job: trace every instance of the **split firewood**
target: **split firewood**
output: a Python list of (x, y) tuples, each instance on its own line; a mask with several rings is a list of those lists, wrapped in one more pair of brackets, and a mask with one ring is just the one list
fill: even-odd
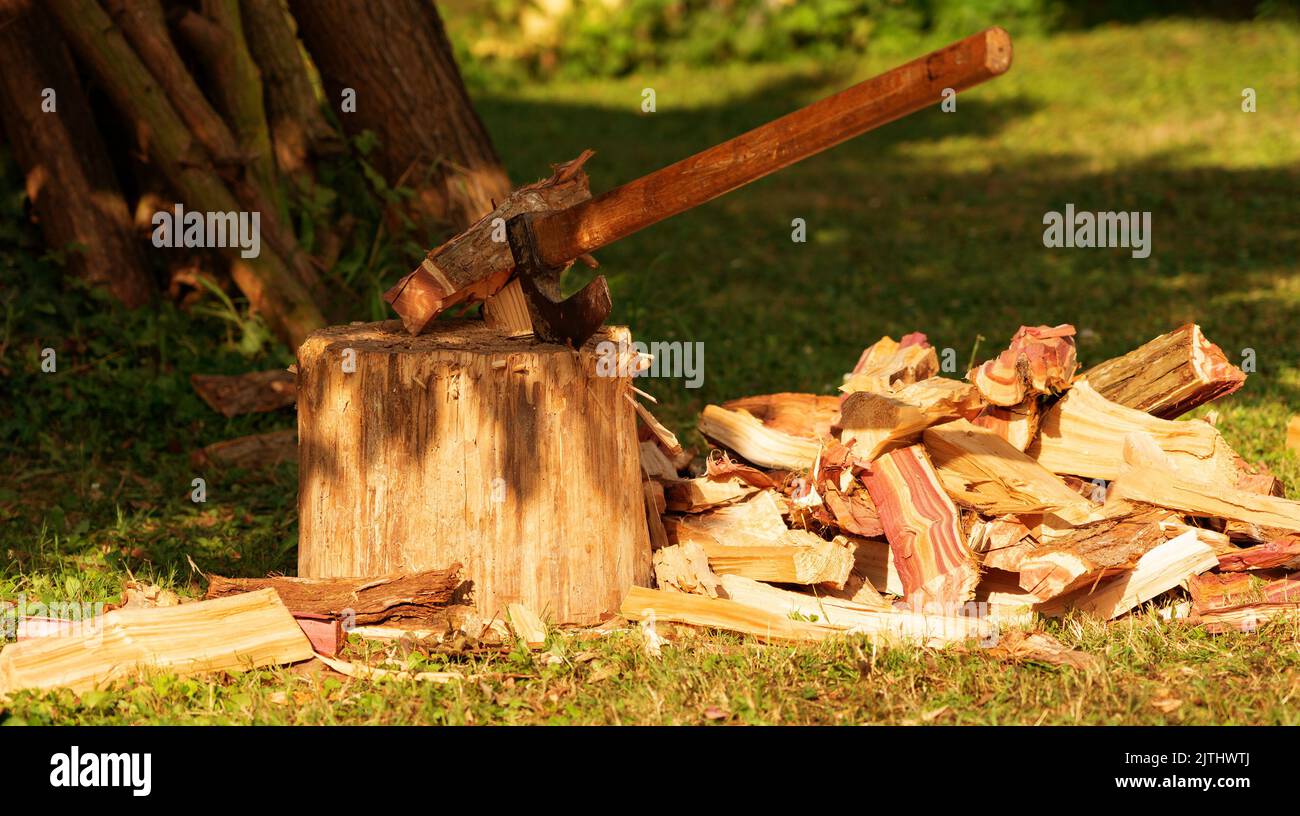
[(761, 420), (745, 411), (734, 411), (715, 405), (707, 405), (703, 410), (697, 427), (701, 434), (716, 443), (735, 452), (748, 461), (760, 466), (790, 470), (802, 470), (811, 467), (821, 448), (821, 442), (767, 427)]
[(761, 421), (765, 427), (794, 436), (821, 441), (831, 436), (831, 428), (839, 416), (840, 401), (838, 397), (786, 392), (748, 397), (725, 402), (722, 406), (726, 410), (745, 411)]
[(190, 379), (193, 388), (210, 407), (228, 417), (249, 413), (272, 411), (295, 404), (297, 395), (296, 376), (288, 371), (278, 369), (237, 375), (192, 375)]
[(992, 405), (1007, 407), (1021, 405), (1028, 398), (1041, 394), (1054, 394), (1069, 387), (1077, 366), (1074, 339), (1075, 329), (1072, 325), (1064, 324), (1055, 327), (1041, 326), (1022, 326), (1013, 337), (1009, 347), (997, 357), (971, 370), (966, 377)]
[(1175, 520), (1173, 514), (1162, 510), (1146, 510), (1126, 517), (1100, 520), (1077, 528), (1069, 537), (1031, 551), (1017, 564), (1020, 586), (1042, 601), (1051, 600), (1080, 588), (1092, 585), (1108, 577), (1132, 570), (1140, 557), (1169, 539), (1172, 529), (1169, 524)]
[(706, 475), (710, 480), (721, 481), (733, 477), (741, 480), (752, 486), (761, 490), (778, 486), (778, 481), (774, 475), (751, 466), (730, 459), (724, 451), (715, 449), (710, 452), (706, 462)]
[(873, 463), (863, 480), (880, 515), (908, 601), (949, 605), (961, 604), (970, 599), (978, 578), (978, 567), (966, 543), (956, 508), (946, 494), (923, 447), (916, 445), (890, 452)]
[(1211, 425), (1199, 420), (1173, 421), (1156, 418), (1137, 410), (1119, 405), (1104, 398), (1086, 382), (1079, 382), (1044, 415), (1037, 440), (1026, 452), (1053, 473), (1068, 474), (1091, 479), (1114, 480), (1124, 467), (1124, 440), (1131, 433), (1148, 433), (1174, 465), (1189, 478), (1206, 484), (1233, 485), (1237, 480), (1236, 456), (1218, 431)]
[(1018, 572), (1024, 559), (1039, 547), (1040, 543), (1033, 535), (1030, 529), (1018, 517), (1009, 515), (974, 523), (968, 533), (968, 546), (976, 553), (984, 567), (1011, 572)]
[(707, 543), (700, 544), (707, 555), (710, 568), (719, 575), (739, 575), (761, 581), (806, 585), (826, 585), (835, 589), (843, 589), (854, 567), (853, 546), (849, 539), (839, 538), (833, 543), (805, 531), (787, 530), (787, 543), (779, 545), (741, 546)]
[(974, 599), (977, 604), (985, 604), (987, 613), (1000, 624), (1013, 625), (1021, 625), (1032, 624), (1034, 619), (1034, 606), (1039, 602), (1036, 597), (1019, 586), (1016, 573), (998, 569), (988, 569), (981, 572), (979, 582), (976, 587)]
[(299, 578), (282, 576), (263, 578), (228, 578), (212, 575), (205, 598), (211, 599), (267, 589), (273, 589), (292, 612), (305, 612), (343, 617), (356, 624), (374, 624), (387, 621), (443, 620), (440, 611), (457, 600), (456, 596), (463, 583), (458, 575), (462, 566), (455, 564), (446, 569), (397, 574), (375, 578)]
[(641, 468), (645, 477), (669, 482), (675, 481), (679, 478), (673, 462), (656, 441), (646, 440), (639, 443)]
[(1198, 325), (1189, 323), (1172, 332), (1160, 336), (1124, 355), (1104, 362), (1084, 372), (1083, 377), (1096, 392), (1112, 402), (1166, 419), (1173, 419), (1202, 404), (1234, 392), (1243, 385), (1247, 375), (1226, 358), (1221, 349), (1206, 338)]
[(1219, 572), (1239, 572), (1280, 568), (1285, 569), (1300, 569), (1300, 535), (1289, 534), (1261, 544), (1219, 553)]
[(1110, 495), (1118, 499), (1141, 502), (1193, 515), (1232, 520), (1267, 530), (1277, 530), (1291, 533), (1300, 532), (1300, 502), (1241, 491), (1233, 488), (1191, 481), (1181, 474), (1167, 469), (1140, 465), (1129, 465), (1111, 486)]
[(311, 644), (275, 591), (264, 590), (231, 597), (166, 607), (118, 609), (82, 624), (82, 631), (64, 636), (21, 641), (0, 650), (0, 697), (21, 689), (68, 688), (76, 692), (108, 686), (112, 682), (134, 676), (140, 670), (161, 670), (185, 676), (208, 671), (232, 671), (304, 661), (313, 657)]
[(238, 437), (209, 445), (191, 455), (192, 462), (199, 467), (211, 464), (240, 468), (273, 467), (284, 462), (296, 461), (298, 456), (297, 431), (292, 429)]
[(751, 635), (763, 641), (776, 642), (811, 642), (823, 640), (844, 630), (823, 624), (795, 620), (762, 607), (756, 607), (739, 603), (733, 600), (633, 586), (628, 592), (620, 608), (620, 614), (631, 621), (670, 622), (731, 631)]
[(688, 542), (658, 549), (652, 558), (657, 588), (707, 596), (712, 598), (727, 597), (721, 586), (720, 578), (710, 569), (707, 553), (698, 543)]
[(675, 457), (683, 454), (683, 449), (677, 437), (665, 426), (656, 419), (651, 412), (628, 392), (624, 395), (631, 401), (637, 413), (638, 417), (669, 457)]
[(883, 535), (884, 529), (875, 506), (864, 485), (855, 480), (851, 492), (843, 492), (833, 487), (827, 487), (822, 490), (821, 496), (833, 519), (834, 525), (844, 532), (856, 536), (868, 538)]
[(1237, 470), (1237, 477), (1234, 487), (1245, 492), (1281, 497), (1285, 497), (1285, 488), (1281, 480), (1276, 477), (1267, 467), (1261, 463), (1252, 464), (1238, 456), (1235, 461)]
[(663, 523), (662, 516), (667, 503), (663, 486), (655, 480), (646, 480), (642, 483), (645, 500), (645, 510), (647, 522), (647, 528), (652, 552), (669, 546), (666, 530)]
[(1282, 604), (1289, 603), (1300, 603), (1300, 574), (1286, 574), (1268, 580), (1244, 573), (1221, 574), (1207, 573), (1196, 576), (1189, 582), (1188, 591), (1192, 598), (1194, 614), (1256, 603)]
[(988, 515), (1031, 513), (1052, 513), (1072, 525), (1082, 523), (1092, 515), (1093, 504), (1068, 487), (1055, 475), (993, 432), (976, 426), (965, 420), (956, 420), (926, 429), (923, 435), (925, 448), (946, 491), (957, 502)]
[(757, 493), (747, 499), (702, 513), (665, 517), (665, 524), (671, 544), (686, 541), (727, 546), (777, 546), (791, 544), (790, 530), (785, 523), (774, 491), (766, 490)]
[(545, 624), (535, 612), (525, 605), (520, 603), (512, 603), (507, 606), (507, 612), (511, 628), (514, 632), (516, 637), (528, 649), (536, 650), (544, 647), (547, 635)]
[(1118, 617), (1157, 596), (1184, 583), (1191, 577), (1215, 567), (1218, 560), (1214, 549), (1201, 541), (1194, 530), (1189, 530), (1181, 535), (1158, 545), (1143, 555), (1132, 570), (1099, 586), (1096, 590), (1074, 600), (1073, 607), (1108, 620)]
[(735, 602), (758, 609), (775, 611), (793, 617), (836, 628), (846, 634), (862, 634), (877, 642), (905, 641), (934, 645), (943, 645), (990, 638), (996, 632), (990, 621), (972, 616), (934, 614), (896, 608), (878, 608), (823, 596), (818, 597), (782, 589), (738, 576), (723, 576), (724, 587)]
[(668, 510), (676, 512), (699, 513), (736, 502), (754, 494), (759, 489), (737, 477), (731, 477), (719, 480), (704, 476), (665, 484), (663, 488)]
[(911, 384), (937, 375), (940, 370), (937, 354), (923, 333), (906, 334), (898, 343), (887, 335), (864, 350), (850, 374), (846, 375), (844, 384), (839, 388), (843, 392), (867, 391), (877, 393), (888, 393), (899, 387)]
[(346, 641), (340, 619), (334, 616), (311, 613), (295, 613), (293, 617), (309, 641), (314, 652), (319, 655), (336, 656)]
[(981, 414), (972, 421), (975, 425), (991, 430), (1018, 450), (1025, 451), (1033, 442), (1037, 435), (1041, 416), (1041, 408), (1038, 396), (1034, 396), (1017, 405), (1008, 407), (988, 405)]
[(848, 594), (835, 593), (840, 596), (854, 601), (856, 589), (865, 581), (877, 594), (884, 593), (899, 597), (905, 596), (905, 589), (897, 568), (896, 560), (893, 550), (887, 541), (876, 538), (861, 538), (853, 536), (846, 536), (855, 545), (853, 570), (843, 592)]
[(863, 462), (871, 462), (888, 450), (910, 444), (929, 426), (959, 418), (976, 415), (982, 406), (974, 386), (954, 380), (936, 377), (906, 386), (888, 395), (864, 391), (851, 393), (844, 399), (841, 415), (841, 443), (852, 446), (855, 458)]

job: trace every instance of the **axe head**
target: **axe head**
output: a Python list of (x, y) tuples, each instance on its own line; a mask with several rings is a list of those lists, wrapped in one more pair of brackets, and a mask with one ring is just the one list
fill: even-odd
[(559, 278), (563, 268), (546, 266), (538, 252), (533, 230), (533, 213), (524, 213), (510, 218), (506, 224), (507, 238), (533, 326), (534, 334), (545, 342), (562, 343), (578, 350), (603, 324), (612, 309), (612, 303), (605, 277), (598, 276), (578, 292), (566, 299), (559, 298)]

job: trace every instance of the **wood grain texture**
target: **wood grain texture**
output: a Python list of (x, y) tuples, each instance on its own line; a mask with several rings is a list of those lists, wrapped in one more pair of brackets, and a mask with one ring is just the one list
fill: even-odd
[(1172, 332), (1159, 336), (1131, 352), (1088, 369), (1083, 376), (1097, 393), (1117, 404), (1145, 412), (1160, 418), (1173, 419), (1205, 403), (1236, 391), (1244, 384), (1247, 375), (1229, 361), (1220, 348), (1207, 339), (1198, 325), (1189, 323)]
[(1078, 528), (1066, 537), (1051, 544), (1036, 548), (1024, 556), (1017, 565), (1020, 586), (1042, 601), (1053, 599), (1106, 578), (1132, 569), (1140, 557), (1169, 538), (1168, 523), (1174, 520), (1170, 512), (1159, 510), (1147, 510), (1130, 516), (1101, 520)]
[(1039, 395), (1056, 393), (1069, 387), (1077, 365), (1074, 340), (1075, 328), (1067, 323), (1055, 327), (1041, 326), (1022, 326), (1013, 337), (1007, 350), (969, 372), (967, 378), (975, 385), (986, 400), (993, 405), (1008, 407), (1021, 404), (1027, 399)]
[(745, 411), (734, 411), (715, 405), (707, 405), (699, 418), (698, 429), (702, 435), (722, 446), (735, 452), (748, 461), (760, 466), (792, 470), (802, 470), (811, 467), (822, 447), (818, 441), (767, 427), (761, 420)]
[(828, 542), (810, 533), (790, 530), (789, 544), (770, 546), (737, 546), (709, 543), (702, 544), (712, 570), (720, 575), (739, 575), (760, 581), (806, 585), (824, 584), (834, 589), (843, 589), (854, 566), (853, 547), (846, 538), (835, 542)]
[(1150, 504), (1194, 515), (1225, 519), (1293, 533), (1300, 532), (1300, 502), (1271, 496), (1251, 493), (1220, 485), (1209, 485), (1192, 481), (1169, 470), (1147, 466), (1127, 466), (1119, 478), (1112, 484), (1110, 494), (1113, 498)]
[(839, 390), (845, 393), (857, 391), (868, 391), (876, 393), (890, 393), (897, 388), (939, 375), (940, 368), (937, 353), (922, 332), (905, 335), (899, 342), (886, 335), (863, 351), (853, 369), (846, 377)]
[(1075, 384), (1065, 396), (1044, 415), (1037, 440), (1026, 452), (1053, 473), (1073, 475), (1090, 479), (1115, 480), (1124, 467), (1125, 438), (1130, 434), (1147, 433), (1178, 469), (1189, 477), (1203, 483), (1230, 486), (1237, 481), (1236, 456), (1218, 431), (1210, 424), (1199, 420), (1173, 421), (1156, 418), (1141, 411), (1111, 402), (1096, 392), (1088, 382), (1082, 381)]
[(1108, 620), (1119, 616), (1162, 593), (1182, 584), (1192, 576), (1213, 568), (1217, 563), (1217, 557), (1212, 547), (1199, 540), (1195, 530), (1188, 531), (1155, 547), (1143, 555), (1132, 570), (1099, 586), (1096, 590), (1074, 600), (1072, 607)]
[(971, 598), (978, 576), (978, 569), (966, 543), (956, 508), (943, 490), (941, 483), (922, 445), (914, 445), (892, 451), (874, 462), (863, 480), (877, 509), (895, 558), (895, 563), (908, 601), (926, 604), (959, 605)]
[(861, 391), (848, 394), (843, 401), (840, 422), (842, 428), (841, 440), (845, 446), (851, 445), (854, 457), (863, 463), (875, 461), (885, 451), (914, 442), (927, 427), (961, 417), (975, 417), (983, 407), (975, 386), (947, 378), (933, 377), (900, 388), (887, 394)]
[[(307, 577), (372, 576), (464, 565), (475, 605), (486, 618), (517, 601), (558, 623), (591, 624), (613, 614), (630, 584), (649, 582), (650, 552), (640, 475), (634, 409), (623, 395), (631, 384), (626, 377), (597, 376), (594, 345), (581, 352), (532, 340), (503, 338), (475, 321), (440, 321), (436, 330), (419, 338), (407, 335), (396, 321), (330, 328), (316, 333), (299, 349), (300, 519), (299, 575)], [(614, 327), (597, 334), (592, 343), (611, 337), (629, 342), (626, 329)], [(350, 374), (342, 365), (351, 358), (356, 366)]]
[(670, 622), (738, 632), (771, 642), (815, 642), (831, 636), (842, 630), (826, 625), (794, 620), (785, 615), (760, 607), (749, 606), (731, 600), (678, 592), (651, 589), (635, 586), (628, 591), (620, 609), (621, 616), (634, 621)]
[(77, 630), (57, 636), (31, 639), (7, 646), (0, 653), (0, 696), (21, 689), (69, 688), (75, 691), (102, 688), (118, 680), (132, 677), (142, 670), (158, 670), (183, 676), (208, 671), (234, 671), (306, 660), (313, 656), (311, 645), (291, 614), (273, 590), (267, 589), (230, 597), (166, 607), (119, 609), (82, 624)]

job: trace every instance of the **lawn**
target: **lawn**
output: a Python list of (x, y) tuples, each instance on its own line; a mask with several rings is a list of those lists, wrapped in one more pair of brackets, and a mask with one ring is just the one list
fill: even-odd
[[(693, 420), (706, 403), (774, 390), (831, 392), (864, 346), (884, 335), (924, 331), (936, 347), (955, 349), (959, 365), (999, 350), (1020, 324), (1074, 324), (1083, 365), (1097, 362), (1193, 319), (1235, 361), (1254, 360), (1245, 389), (1217, 406), (1220, 428), (1243, 457), (1264, 462), (1298, 494), (1300, 459), (1284, 451), (1284, 424), (1300, 407), (1300, 30), (1293, 26), (1169, 21), (1018, 40), (1010, 73), (958, 97), (956, 113), (919, 113), (599, 252), (615, 297), (615, 321), (629, 324), (638, 339), (703, 342), (705, 371), (700, 389), (669, 379), (638, 383), (661, 400), (660, 417), (698, 446)], [(1258, 632), (1218, 636), (1163, 621), (1151, 608), (1108, 627), (1077, 619), (1047, 625), (1058, 638), (1105, 659), (1100, 671), (1004, 663), (978, 650), (879, 649), (855, 638), (808, 648), (768, 647), (728, 635), (677, 629), (661, 657), (650, 657), (636, 629), (598, 636), (554, 631), (548, 653), (469, 643), (439, 651), (400, 647), (394, 658), (416, 668), (458, 667), (476, 679), (447, 685), (358, 681), (313, 671), (265, 670), (234, 677), (168, 678), (94, 694), (20, 695), (0, 716), (14, 722), (600, 723), (853, 722), (1018, 723), (1295, 722), (1290, 700), (1300, 686), (1295, 623), (1279, 621)], [(237, 435), (292, 426), (292, 413), (223, 419), (193, 396), (187, 376), (286, 365), (293, 356), (281, 347), (249, 360), (226, 341), (240, 330), (231, 320), (168, 309), (125, 316), (85, 292), (62, 293), (16, 217), (22, 194), (7, 176), (0, 233), (4, 328), (0, 341), (0, 596), (93, 602), (114, 599), (128, 574), (196, 595), (201, 589), (188, 564), (225, 574), (259, 575), (295, 566), (296, 469), (196, 471), (187, 454), (196, 447)], [(896, 64), (899, 55), (879, 54), (858, 62), (732, 67), (478, 92), (475, 101), (515, 181), (529, 181), (589, 146), (598, 152), (587, 168), (600, 192)], [(1121, 249), (1045, 249), (1042, 216), (1067, 204), (1088, 211), (1151, 211), (1154, 249), (1146, 260)], [(58, 373), (40, 373), (40, 349), (59, 349)], [(207, 479), (207, 504), (189, 501), (192, 478)], [(1256, 90), (1257, 113), (1241, 111), (1243, 88)], [(806, 220), (807, 242), (790, 240), (794, 218)], [(645, 87), (655, 88), (657, 111), (640, 111)], [(407, 269), (383, 268), (385, 283)]]

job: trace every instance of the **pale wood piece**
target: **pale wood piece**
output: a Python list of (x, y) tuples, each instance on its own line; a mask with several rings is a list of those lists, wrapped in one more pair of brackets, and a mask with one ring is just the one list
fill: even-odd
[[(865, 580), (877, 592), (902, 597), (906, 592), (897, 568), (895, 555), (887, 540), (845, 536), (855, 544), (854, 559), (854, 566), (850, 581), (846, 586), (846, 591), (854, 589), (854, 579)], [(852, 592), (848, 598), (853, 599)]]
[(624, 394), (631, 401), (637, 413), (638, 417), (670, 458), (670, 463), (684, 453), (683, 449), (677, 437), (668, 428), (658, 421), (648, 409), (638, 401), (629, 391)]
[(1173, 419), (1205, 403), (1236, 391), (1244, 384), (1247, 375), (1229, 361), (1220, 348), (1207, 339), (1198, 325), (1189, 323), (1174, 331), (1160, 336), (1124, 355), (1101, 363), (1084, 372), (1083, 377), (1097, 393), (1115, 403), (1166, 419)]
[(679, 479), (674, 463), (657, 443), (652, 440), (644, 440), (639, 443), (639, 462), (642, 473), (647, 478), (670, 482)]
[(977, 553), (982, 565), (986, 568), (1018, 572), (1024, 559), (1039, 547), (1040, 543), (1025, 524), (1015, 516), (1004, 516), (993, 519), (975, 521), (968, 532), (968, 543), (973, 552)]
[(516, 636), (528, 649), (535, 650), (541, 649), (545, 646), (547, 633), (545, 624), (539, 616), (525, 604), (517, 603), (510, 603), (507, 608), (510, 625)]
[(1083, 523), (1093, 512), (1093, 504), (1071, 489), (1059, 478), (992, 431), (978, 427), (964, 419), (928, 428), (923, 435), (925, 448), (946, 491), (957, 502), (989, 515), (1050, 512), (1072, 525)]
[(294, 461), (298, 455), (297, 430), (282, 430), (240, 437), (211, 444), (191, 454), (191, 462), (200, 467), (214, 464), (229, 467), (254, 468), (273, 467), (284, 462)]
[(710, 569), (707, 553), (699, 544), (691, 542), (661, 548), (654, 553), (653, 562), (657, 588), (713, 597), (726, 597), (725, 591), (720, 591), (721, 583), (719, 577)]
[(447, 606), (456, 602), (458, 590), (462, 590), (459, 563), (445, 569), (396, 574), (375, 578), (302, 578), (282, 576), (263, 578), (230, 578), (210, 574), (205, 598), (210, 599), (266, 589), (274, 590), (293, 614), (310, 613), (347, 618), (349, 623), (368, 625), (390, 621), (435, 622), (441, 620)]
[(630, 378), (597, 375), (595, 345), (603, 340), (630, 342), (626, 328), (605, 327), (580, 351), (532, 340), (504, 338), (476, 321), (445, 320), (424, 336), (409, 337), (396, 321), (336, 327), (314, 333), (298, 351), (300, 398), (299, 574), (305, 577), (370, 576), (463, 564), (482, 618), (499, 617), (512, 601), (545, 611), (558, 624), (595, 624), (614, 613), (629, 585), (650, 580), (650, 551), (639, 470), (635, 412), (624, 396)]
[(78, 692), (107, 686), (151, 669), (184, 676), (209, 671), (234, 671), (306, 660), (314, 656), (311, 644), (274, 590), (266, 589), (230, 597), (165, 607), (119, 609), (82, 623), (78, 631), (59, 636), (19, 641), (0, 650), (0, 697), (21, 689), (67, 688)]
[(1008, 348), (997, 357), (971, 370), (966, 377), (989, 403), (999, 406), (1016, 406), (1040, 394), (1052, 394), (1068, 388), (1077, 366), (1073, 336), (1076, 330), (1069, 323), (1056, 326), (1022, 326), (1013, 337)]
[(193, 388), (210, 407), (228, 417), (249, 413), (272, 411), (293, 405), (296, 400), (296, 378), (294, 374), (281, 369), (234, 375), (191, 375), (190, 380)]
[(894, 341), (890, 336), (885, 336), (864, 350), (851, 373), (846, 375), (844, 383), (839, 390), (846, 393), (864, 391), (887, 394), (899, 387), (907, 385), (938, 375), (940, 370), (937, 354), (922, 332), (904, 336), (901, 341)]
[(749, 606), (728, 599), (714, 598), (685, 593), (650, 589), (634, 586), (628, 592), (620, 609), (620, 614), (631, 621), (671, 622), (748, 634), (764, 641), (777, 642), (813, 642), (823, 640), (843, 630), (826, 625), (794, 620), (765, 608)]
[(840, 628), (847, 634), (864, 634), (874, 642), (902, 641), (932, 645), (943, 645), (988, 638), (995, 633), (990, 621), (971, 616), (934, 614), (893, 607), (874, 607), (825, 596), (820, 597), (782, 589), (739, 576), (727, 575), (721, 579), (730, 598), (739, 603)]
[(982, 406), (974, 386), (949, 379), (936, 377), (906, 386), (887, 395), (865, 391), (850, 393), (843, 401), (840, 424), (842, 429), (841, 440), (845, 445), (852, 445), (854, 457), (863, 462), (873, 462), (886, 451), (910, 444), (928, 427), (964, 416), (975, 416)]
[(1215, 486), (1192, 481), (1168, 469), (1148, 466), (1127, 466), (1119, 478), (1111, 485), (1110, 494), (1114, 498), (1154, 505), (1193, 515), (1224, 519), (1289, 532), (1300, 532), (1300, 502), (1247, 492), (1224, 486)]
[(821, 444), (814, 440), (796, 436), (767, 427), (759, 419), (744, 411), (734, 411), (715, 405), (706, 405), (697, 424), (701, 434), (722, 446), (734, 451), (746, 460), (760, 466), (792, 470), (804, 470), (811, 467), (821, 449)]
[(653, 480), (647, 480), (642, 483), (645, 501), (645, 510), (647, 522), (647, 527), (652, 551), (656, 551), (669, 546), (667, 533), (663, 523), (662, 516), (666, 506), (666, 501), (661, 483)]
[(746, 412), (758, 419), (767, 428), (801, 438), (821, 440), (831, 436), (831, 430), (839, 415), (840, 402), (838, 397), (803, 393), (783, 392), (748, 397), (727, 401), (721, 406), (726, 410)]
[(1237, 480), (1236, 456), (1218, 431), (1209, 424), (1198, 420), (1173, 421), (1156, 418), (1140, 411), (1113, 403), (1100, 395), (1086, 382), (1078, 382), (1043, 418), (1037, 440), (1026, 452), (1051, 472), (1093, 479), (1114, 480), (1124, 467), (1123, 453), (1125, 436), (1134, 433), (1148, 433), (1180, 471), (1202, 483), (1232, 486)]
[(742, 501), (719, 507), (707, 512), (677, 517), (666, 517), (665, 523), (671, 541), (695, 541), (702, 544), (714, 544), (726, 546), (776, 546), (792, 544), (791, 531), (786, 525), (774, 491), (765, 489)]
[(1162, 593), (1182, 584), (1190, 577), (1213, 568), (1218, 560), (1213, 548), (1200, 541), (1195, 530), (1189, 530), (1183, 534), (1156, 546), (1141, 557), (1132, 571), (1111, 580), (1072, 602), (1075, 608), (1108, 620), (1120, 616)]
[(1018, 565), (1020, 587), (1042, 601), (1053, 599), (1085, 586), (1093, 585), (1104, 578), (1130, 570), (1141, 556), (1168, 539), (1173, 514), (1159, 510), (1149, 510), (1127, 517), (1101, 520), (1078, 528), (1064, 539), (1035, 549), (1022, 558)]
[(922, 446), (916, 445), (893, 451), (877, 460), (863, 478), (885, 529), (905, 591), (904, 596), (910, 603), (958, 605), (970, 599), (978, 578), (978, 567), (967, 545), (956, 508), (946, 494)]
[(491, 329), (508, 337), (523, 337), (533, 334), (532, 322), (520, 281), (513, 279), (494, 295), (487, 298), (483, 306), (483, 316), (485, 324)]
[(843, 589), (854, 566), (853, 548), (846, 539), (829, 542), (812, 534), (801, 531), (789, 531), (792, 543), (775, 546), (739, 546), (708, 543), (702, 544), (712, 570), (720, 575), (739, 575), (761, 581), (806, 585), (824, 584), (835, 589)]
[(1041, 418), (1041, 407), (1038, 397), (1034, 396), (1017, 405), (1008, 407), (989, 405), (979, 416), (972, 420), (973, 424), (991, 430), (1018, 450), (1025, 451), (1033, 442), (1037, 435)]
[(678, 512), (699, 513), (739, 501), (757, 492), (757, 488), (738, 478), (713, 479), (703, 476), (666, 484), (664, 488), (668, 510)]

